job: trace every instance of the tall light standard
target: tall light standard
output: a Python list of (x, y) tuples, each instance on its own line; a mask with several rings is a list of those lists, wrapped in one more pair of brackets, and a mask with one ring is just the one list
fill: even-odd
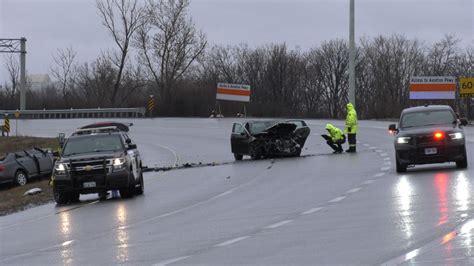
[(355, 101), (355, 91), (356, 87), (355, 80), (355, 40), (354, 17), (354, 1), (356, 0), (350, 0), (350, 9), (349, 30), (350, 34), (349, 39), (349, 96), (349, 102), (350, 102), (355, 106), (356, 102)]

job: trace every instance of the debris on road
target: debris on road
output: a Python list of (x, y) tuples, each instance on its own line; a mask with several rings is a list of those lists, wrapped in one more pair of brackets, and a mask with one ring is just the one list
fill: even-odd
[(36, 195), (37, 194), (42, 193), (43, 190), (39, 188), (35, 188), (31, 189), (25, 192), (23, 195), (26, 196)]

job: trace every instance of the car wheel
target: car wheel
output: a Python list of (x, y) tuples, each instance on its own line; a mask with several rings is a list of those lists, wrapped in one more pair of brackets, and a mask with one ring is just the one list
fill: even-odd
[(234, 153), (234, 156), (235, 160), (239, 161), (243, 159), (243, 155), (242, 154), (238, 154)]
[(128, 187), (123, 188), (119, 189), (121, 197), (124, 198), (132, 198), (134, 196), (135, 192), (135, 180), (132, 176), (130, 183)]
[(403, 173), (407, 171), (407, 167), (399, 162), (398, 155), (397, 153), (396, 156), (396, 169), (397, 173)]
[(140, 177), (139, 182), (140, 186), (135, 188), (135, 194), (138, 195), (142, 195), (144, 192), (144, 186), (143, 173), (140, 173)]
[(69, 197), (69, 201), (75, 203), (79, 202), (80, 194), (78, 193), (71, 193), (67, 196)]
[(19, 186), (23, 186), (27, 184), (28, 180), (27, 174), (22, 170), (18, 170), (15, 175), (15, 181)]
[(458, 161), (456, 161), (456, 167), (459, 169), (464, 169), (468, 167), (468, 165), (466, 149), (464, 147), (464, 156), (462, 160)]
[(69, 200), (70, 198), (68, 193), (62, 192), (57, 191), (55, 187), (53, 185), (53, 193), (54, 199), (57, 204), (66, 204)]
[(256, 143), (252, 143), (254, 144), (250, 146), (250, 155), (251, 159), (256, 160), (260, 159), (262, 156), (263, 154), (261, 146), (260, 148)]

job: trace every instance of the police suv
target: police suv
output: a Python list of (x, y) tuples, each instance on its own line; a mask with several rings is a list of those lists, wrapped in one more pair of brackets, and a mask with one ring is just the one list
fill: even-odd
[(55, 164), (52, 177), (54, 198), (58, 205), (73, 201), (78, 201), (80, 194), (98, 193), (103, 196), (109, 190), (119, 190), (122, 198), (130, 198), (144, 193), (144, 185), (142, 171), (142, 162), (136, 145), (132, 141), (128, 134), (130, 124), (112, 122), (89, 124), (80, 128), (68, 138), (62, 145), (62, 152), (59, 159)]
[(465, 141), (465, 137), (463, 127), (469, 123), (466, 119), (458, 119), (456, 114), (450, 106), (438, 105), (429, 106), (425, 106), (408, 108), (402, 111), (398, 129), (395, 124), (389, 125), (389, 130), (395, 134), (394, 146), (396, 153), (396, 172), (405, 172), (408, 166), (413, 166), (419, 164), (429, 164), (436, 163), (455, 162), (457, 167), (461, 169), (467, 168), (468, 164)]

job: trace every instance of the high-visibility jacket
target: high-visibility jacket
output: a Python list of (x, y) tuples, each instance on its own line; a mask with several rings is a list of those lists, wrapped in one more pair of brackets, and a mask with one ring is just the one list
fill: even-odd
[(344, 140), (345, 138), (344, 134), (343, 133), (340, 129), (336, 127), (331, 124), (327, 124), (326, 126), (326, 130), (327, 130), (330, 136), (332, 141), (335, 142), (339, 141), (340, 140)]
[(357, 113), (352, 103), (348, 103), (346, 106), (347, 110), (347, 114), (345, 124), (345, 133), (352, 134), (356, 134), (358, 130), (358, 124)]

